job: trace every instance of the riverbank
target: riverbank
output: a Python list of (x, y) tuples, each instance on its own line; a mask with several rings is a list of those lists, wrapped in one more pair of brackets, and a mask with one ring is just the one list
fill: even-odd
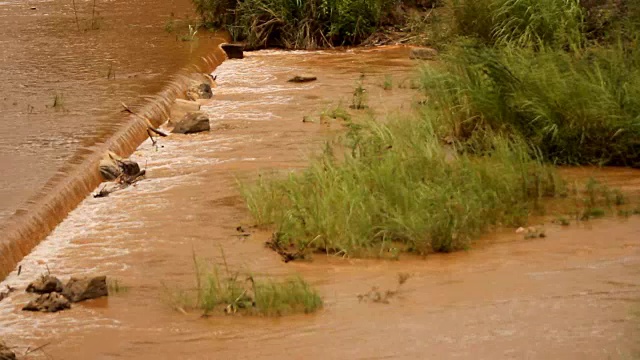
[[(84, 304), (53, 317), (43, 314), (26, 314), (19, 311), (22, 293), (0, 302), (0, 335), (7, 343), (22, 348), (50, 343), (45, 349), (52, 357), (75, 359), (119, 357), (142, 359), (164, 357), (205, 359), (212, 355), (225, 358), (282, 358), (284, 350), (291, 357), (312, 357), (310, 350), (323, 343), (322, 358), (422, 357), (428, 355), (441, 358), (558, 357), (600, 358), (628, 352), (631, 339), (624, 337), (628, 327), (627, 299), (640, 295), (636, 273), (640, 268), (637, 218), (600, 220), (564, 227), (547, 223), (545, 239), (527, 240), (510, 230), (488, 236), (476, 242), (473, 251), (422, 258), (402, 255), (401, 261), (360, 260), (315, 256), (313, 262), (284, 263), (263, 244), (271, 234), (253, 229), (236, 181), (254, 179), (260, 171), (302, 169), (328, 136), (344, 131), (341, 120), (320, 121), (320, 115), (350, 102), (362, 72), (372, 110), (380, 115), (408, 110), (413, 102), (422, 100), (421, 94), (407, 86), (383, 90), (386, 77), (398, 84), (414, 76), (414, 62), (408, 59), (409, 49), (400, 47), (363, 50), (312, 52), (262, 51), (248, 54), (244, 60), (225, 61), (216, 71), (218, 87), (211, 102), (204, 107), (212, 119), (212, 132), (186, 136), (174, 135), (160, 140), (158, 151), (146, 140), (132, 156), (148, 169), (148, 179), (103, 199), (86, 198), (22, 263), (22, 273), (13, 272), (3, 283), (20, 287), (48, 268), (60, 276), (104, 273), (119, 280), (130, 291)], [(299, 273), (320, 291), (326, 306), (319, 314), (278, 319), (216, 316), (207, 320), (198, 313), (183, 314), (173, 310), (167, 300), (168, 291), (195, 285), (192, 257), (194, 252), (208, 262), (222, 263), (221, 248), (230, 267), (275, 277)], [(626, 184), (626, 190), (637, 191), (637, 171), (626, 169), (612, 171), (583, 169), (581, 179), (600, 173), (604, 182)], [(396, 290), (398, 272), (411, 275), (389, 304), (358, 300), (376, 285), (381, 291)], [(291, 76), (311, 72), (319, 80), (305, 84), (286, 83)], [(250, 236), (235, 229), (242, 225)]]

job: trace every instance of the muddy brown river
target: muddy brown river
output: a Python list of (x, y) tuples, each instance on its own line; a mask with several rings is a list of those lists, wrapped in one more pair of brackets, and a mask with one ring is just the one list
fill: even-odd
[[(327, 137), (341, 131), (340, 122), (319, 123), (319, 114), (341, 103), (348, 106), (357, 79), (364, 72), (369, 104), (375, 114), (405, 113), (421, 95), (407, 86), (415, 64), (408, 60), (408, 48), (395, 47), (364, 50), (305, 52), (261, 51), (247, 54), (244, 60), (228, 60), (214, 70), (219, 85), (204, 109), (211, 117), (212, 132), (185, 136), (175, 135), (161, 139), (157, 149), (147, 140), (131, 156), (147, 167), (148, 179), (106, 198), (87, 197), (21, 262), (21, 274), (14, 269), (1, 284), (24, 288), (29, 281), (48, 270), (64, 279), (72, 275), (106, 274), (130, 289), (103, 299), (74, 304), (71, 310), (54, 314), (26, 313), (19, 310), (30, 297), (19, 290), (0, 303), (0, 337), (20, 354), (44, 345), (43, 349), (27, 355), (34, 359), (592, 359), (629, 359), (637, 348), (638, 328), (637, 308), (640, 295), (640, 217), (595, 220), (566, 227), (553, 225), (546, 218), (534, 219), (534, 225), (546, 221), (546, 239), (525, 240), (511, 229), (485, 236), (466, 252), (420, 258), (401, 256), (399, 261), (356, 260), (316, 255), (312, 262), (284, 263), (262, 244), (270, 234), (254, 230), (249, 237), (238, 236), (236, 226), (251, 226), (236, 183), (255, 178), (258, 172), (301, 168)], [(184, 1), (144, 7), (145, 19), (137, 6), (116, 2), (107, 3), (119, 9), (110, 15), (101, 7), (104, 29), (108, 29), (108, 16), (122, 17), (122, 25), (142, 23), (149, 34), (126, 45), (113, 34), (111, 47), (122, 47), (121, 62), (131, 56), (132, 75), (151, 71), (148, 81), (126, 79), (117, 92), (97, 89), (91, 97), (70, 78), (64, 94), (68, 114), (46, 108), (48, 97), (40, 102), (42, 109), (30, 129), (4, 125), (32, 115), (12, 109), (13, 121), (4, 114), (12, 103), (2, 105), (2, 156), (24, 149), (26, 161), (6, 162), (15, 171), (34, 175), (31, 186), (3, 173), (2, 184), (13, 184), (14, 204), (3, 205), (10, 213), (48, 181), (44, 169), (41, 178), (31, 171), (39, 166), (55, 175), (68, 159), (91, 152), (93, 145), (73, 140), (84, 137), (100, 143), (117, 135), (127, 120), (117, 116), (119, 102), (160, 91), (173, 72), (188, 64), (190, 50), (163, 31), (166, 13), (183, 9)], [(318, 314), (276, 318), (258, 318), (216, 315), (205, 319), (198, 313), (183, 314), (172, 309), (167, 298), (177, 290), (195, 287), (192, 255), (220, 264), (222, 250), (230, 267), (262, 276), (301, 275), (320, 290), (326, 305)], [(640, 192), (640, 171), (621, 169), (565, 169), (564, 176), (580, 178), (595, 176), (632, 194)], [(78, 34), (67, 4), (45, 2), (32, 11), (19, 4), (0, 5), (0, 11), (22, 11), (25, 18), (56, 5), (70, 37), (97, 36), (89, 31)], [(390, 304), (362, 302), (357, 297), (372, 288), (395, 289), (398, 272), (412, 275)], [(11, 41), (18, 55), (11, 58), (3, 47), (3, 78), (6, 64), (37, 50), (3, 34), (2, 41)], [(2, 91), (21, 102), (41, 94), (2, 83)], [(312, 72), (319, 80), (308, 84), (287, 84), (288, 77)], [(29, 144), (54, 135), (58, 145), (36, 151)], [(393, 77), (394, 89), (386, 92), (381, 86), (386, 76)], [(55, 88), (52, 78), (33, 83)], [(146, 63), (131, 54), (138, 52), (149, 58)], [(29, 28), (27, 20), (16, 21), (15, 26)], [(47, 23), (44, 14), (31, 24)], [(77, 2), (79, 7), (90, 8), (89, 2)], [(16, 67), (27, 74), (30, 66)], [(301, 122), (305, 115), (316, 122)], [(45, 64), (33, 64), (46, 72)], [(104, 115), (85, 116), (87, 111)], [(14, 21), (3, 15), (1, 22)]]

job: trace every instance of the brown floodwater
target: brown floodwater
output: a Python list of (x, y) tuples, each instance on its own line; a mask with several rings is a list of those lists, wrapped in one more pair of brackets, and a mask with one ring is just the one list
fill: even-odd
[[(357, 260), (316, 255), (312, 262), (284, 263), (263, 245), (269, 233), (255, 231), (248, 237), (240, 237), (235, 227), (251, 225), (236, 184), (264, 171), (302, 168), (327, 137), (342, 130), (341, 121), (319, 122), (319, 115), (341, 103), (348, 107), (356, 82), (362, 72), (373, 114), (405, 112), (422, 96), (406, 85), (415, 64), (408, 60), (408, 48), (393, 47), (364, 50), (305, 52), (260, 51), (248, 54), (244, 60), (227, 60), (215, 70), (219, 85), (204, 108), (211, 116), (212, 132), (160, 139), (159, 149), (146, 140), (131, 157), (147, 166), (148, 179), (106, 198), (86, 197), (53, 232), (20, 262), (22, 274), (14, 270), (1, 284), (21, 288), (47, 269), (64, 279), (72, 275), (106, 274), (129, 288), (106, 299), (75, 304), (71, 310), (55, 314), (25, 313), (19, 309), (30, 297), (20, 291), (0, 302), (0, 337), (20, 351), (44, 345), (43, 351), (30, 354), (33, 358), (96, 359), (250, 359), (425, 359), (625, 359), (634, 351), (637, 321), (632, 311), (640, 294), (640, 222), (638, 218), (596, 220), (563, 228), (547, 222), (545, 239), (526, 240), (512, 229), (488, 235), (467, 252), (416, 258), (402, 255), (400, 261)], [(318, 288), (326, 303), (319, 313), (278, 318), (259, 318), (217, 315), (204, 319), (196, 312), (185, 314), (173, 310), (167, 298), (181, 289), (192, 289), (194, 285), (193, 253), (206, 261), (222, 263), (222, 252), (230, 268), (263, 276), (301, 275)], [(628, 184), (625, 190), (638, 192), (640, 171), (573, 169), (567, 175), (584, 178), (595, 174), (606, 182)], [(377, 285), (381, 290), (395, 289), (400, 271), (412, 275), (389, 304), (362, 302), (357, 297)], [(317, 82), (305, 84), (287, 83), (289, 76), (309, 72), (319, 77)], [(381, 85), (388, 75), (393, 79), (394, 89), (386, 92)], [(305, 116), (315, 122), (301, 122)]]
[[(0, 277), (7, 273), (6, 264), (13, 265), (58, 223), (100, 181), (94, 169), (95, 157), (109, 148), (125, 153), (134, 149), (142, 140), (144, 127), (131, 123), (131, 117), (121, 112), (121, 102), (132, 106), (155, 122), (162, 122), (162, 110), (179, 80), (176, 75), (188, 68), (195, 67), (211, 70), (221, 56), (217, 45), (222, 39), (214, 33), (203, 31), (192, 41), (182, 41), (188, 18), (194, 18), (190, 0), (150, 1), (103, 0), (89, 1), (11, 1), (0, 1), (0, 140), (0, 167), (4, 170), (0, 176), (0, 230), (4, 235), (0, 242)], [(170, 33), (167, 24), (174, 24)], [(7, 257), (9, 252), (17, 255)]]

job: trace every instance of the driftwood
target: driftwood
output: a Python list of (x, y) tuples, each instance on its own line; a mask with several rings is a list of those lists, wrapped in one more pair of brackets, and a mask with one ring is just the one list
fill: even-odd
[[(122, 170), (122, 174), (116, 178), (111, 186), (107, 184), (101, 188), (99, 192), (93, 195), (94, 198), (98, 198), (105, 197), (114, 192), (120, 190), (127, 188), (127, 187), (136, 183), (144, 178), (146, 174), (146, 170), (140, 170), (138, 164), (132, 161), (117, 161)], [(137, 169), (137, 172), (134, 171)]]
[(1, 301), (6, 298), (13, 292), (17, 290), (16, 288), (11, 287), (8, 285), (6, 285), (6, 290), (0, 291), (0, 301)]
[(147, 124), (148, 130), (149, 130), (157, 134), (162, 137), (166, 137), (169, 135), (168, 134), (159, 129), (155, 128), (148, 119), (137, 114), (132, 110), (124, 103), (121, 103), (124, 109), (122, 111), (127, 112), (143, 120)]

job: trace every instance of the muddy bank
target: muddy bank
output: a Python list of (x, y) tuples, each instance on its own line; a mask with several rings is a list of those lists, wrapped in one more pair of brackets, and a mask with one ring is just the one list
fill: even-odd
[[(3, 284), (20, 286), (49, 266), (59, 276), (105, 273), (130, 287), (129, 292), (85, 303), (55, 318), (21, 313), (15, 304), (23, 302), (21, 293), (0, 302), (0, 337), (19, 347), (51, 342), (46, 351), (55, 358), (122, 358), (149, 359), (169, 357), (197, 359), (220, 358), (475, 358), (567, 358), (598, 359), (628, 354), (632, 346), (630, 304), (640, 296), (639, 218), (595, 221), (567, 228), (549, 225), (546, 239), (526, 240), (511, 231), (486, 237), (473, 251), (422, 258), (402, 257), (400, 262), (342, 259), (317, 255), (312, 263), (285, 264), (263, 244), (269, 233), (255, 232), (249, 237), (238, 236), (236, 226), (251, 224), (237, 189), (237, 179), (255, 178), (258, 171), (285, 170), (306, 166), (308, 156), (321, 147), (323, 139), (341, 129), (339, 121), (328, 124), (302, 121), (305, 116), (314, 119), (341, 101), (348, 106), (357, 79), (363, 71), (370, 104), (377, 113), (404, 111), (420, 96), (407, 87), (384, 91), (381, 85), (388, 74), (398, 83), (412, 75), (412, 65), (406, 48), (311, 53), (266, 51), (249, 54), (244, 60), (224, 62), (216, 71), (218, 85), (212, 101), (203, 108), (212, 118), (210, 133), (168, 137), (157, 152), (147, 140), (131, 157), (148, 168), (149, 179), (103, 199), (87, 198), (22, 263), (22, 275), (12, 272)], [(221, 247), (231, 267), (271, 276), (299, 273), (321, 290), (326, 308), (316, 315), (277, 319), (222, 317), (203, 320), (198, 313), (182, 315), (169, 307), (165, 298), (173, 289), (194, 287), (192, 252), (210, 261), (221, 262)], [(376, 286), (382, 289), (395, 288), (399, 271), (412, 275), (389, 304), (359, 301), (358, 296)], [(292, 76), (311, 72), (318, 81), (302, 84), (287, 83)], [(638, 176), (638, 172), (606, 175), (609, 180)]]

